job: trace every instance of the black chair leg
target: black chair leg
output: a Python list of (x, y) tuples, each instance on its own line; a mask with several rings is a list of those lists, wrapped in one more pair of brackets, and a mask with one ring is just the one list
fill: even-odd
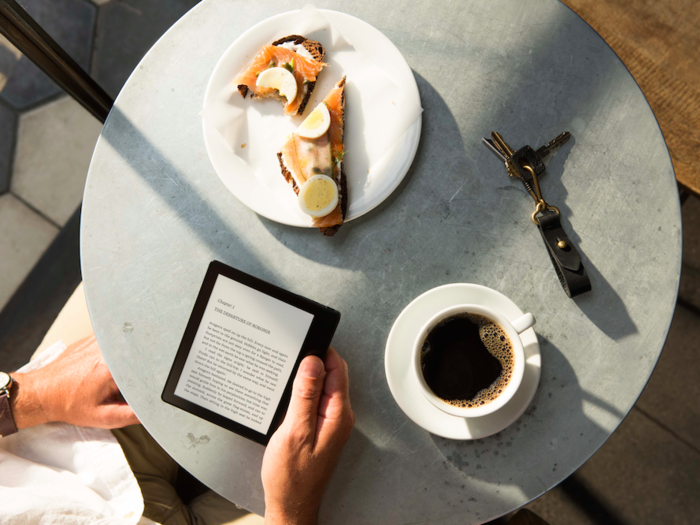
[(6, 38), (55, 82), (99, 120), (104, 123), (113, 104), (113, 100), (22, 8), (15, 0), (0, 0), (0, 33)]

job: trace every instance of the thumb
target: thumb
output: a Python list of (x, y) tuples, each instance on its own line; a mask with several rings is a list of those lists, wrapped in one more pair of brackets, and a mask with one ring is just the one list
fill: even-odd
[(325, 372), (323, 361), (315, 356), (308, 356), (301, 362), (294, 381), (289, 408), (285, 418), (285, 423), (299, 428), (308, 435), (315, 436), (319, 401), (323, 390), (323, 383)]

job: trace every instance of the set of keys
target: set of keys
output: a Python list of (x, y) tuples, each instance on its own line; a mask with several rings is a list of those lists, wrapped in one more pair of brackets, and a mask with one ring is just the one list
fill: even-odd
[(531, 215), (532, 222), (537, 225), (563, 288), (568, 296), (572, 297), (591, 290), (591, 284), (582, 262), (580, 254), (561, 226), (559, 209), (547, 203), (542, 195), (538, 177), (544, 173), (545, 167), (543, 159), (550, 155), (553, 151), (569, 141), (571, 134), (567, 131), (535, 150), (528, 145), (516, 150), (510, 147), (497, 132), (491, 132), (491, 139), (483, 138), (483, 142), (504, 164), (509, 177), (520, 179), (527, 191), (535, 201), (535, 210)]
[(539, 225), (537, 215), (547, 210), (551, 210), (559, 214), (558, 208), (549, 205), (542, 196), (538, 178), (545, 170), (543, 159), (567, 142), (572, 136), (567, 130), (535, 151), (529, 146), (525, 146), (516, 151), (509, 146), (497, 132), (491, 132), (492, 139), (482, 138), (483, 143), (503, 162), (510, 177), (519, 178), (535, 202), (536, 208), (531, 217), (534, 224)]

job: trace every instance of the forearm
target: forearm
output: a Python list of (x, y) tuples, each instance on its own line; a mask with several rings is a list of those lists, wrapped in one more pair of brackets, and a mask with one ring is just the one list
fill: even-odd
[(18, 429), (26, 428), (38, 425), (49, 421), (41, 402), (37, 393), (33, 375), (32, 374), (12, 373), (13, 384), (10, 390), (10, 405), (15, 422)]

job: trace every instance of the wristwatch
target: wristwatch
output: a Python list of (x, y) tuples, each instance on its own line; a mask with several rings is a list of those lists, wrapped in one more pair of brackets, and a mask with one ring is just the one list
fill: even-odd
[(13, 383), (13, 381), (10, 375), (4, 372), (0, 372), (0, 436), (4, 437), (16, 433), (17, 429), (11, 409), (9, 399), (10, 401), (10, 389)]

